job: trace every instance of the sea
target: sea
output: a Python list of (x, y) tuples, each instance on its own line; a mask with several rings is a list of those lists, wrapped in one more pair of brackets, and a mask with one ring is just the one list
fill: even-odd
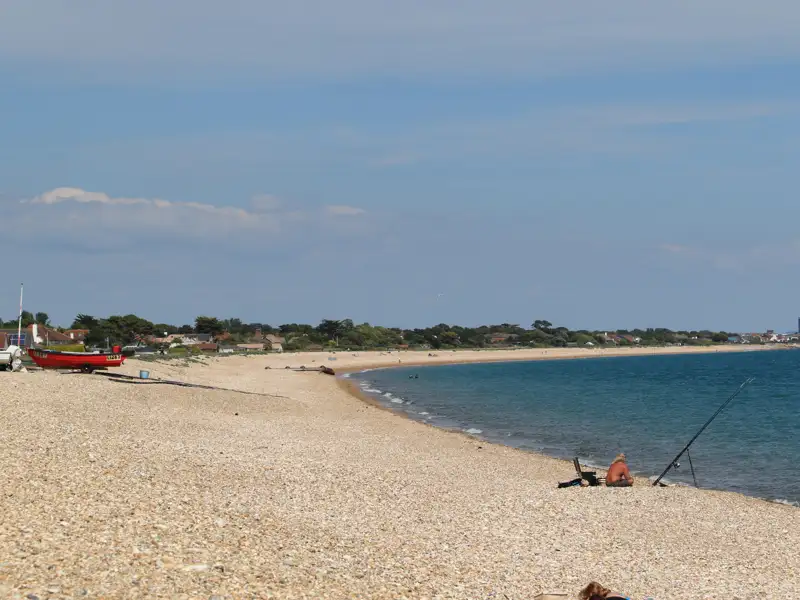
[[(582, 463), (606, 468), (617, 453), (623, 450), (633, 473), (652, 478), (661, 474), (700, 428), (749, 376), (755, 378), (704, 431), (663, 481), (731, 491), (800, 507), (800, 350), (730, 353), (680, 354), (413, 367), (370, 370), (347, 375), (366, 393), (393, 410), (438, 427), (464, 432), (485, 440), (561, 458), (579, 457)], [(565, 469), (564, 481), (575, 475)]]

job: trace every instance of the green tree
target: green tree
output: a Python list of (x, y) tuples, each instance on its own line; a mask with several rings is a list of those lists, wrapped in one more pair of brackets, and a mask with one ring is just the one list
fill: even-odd
[[(318, 332), (328, 340), (333, 340), (338, 343), (338, 339), (344, 331), (343, 321), (336, 320), (324, 319), (320, 323), (316, 328)], [(349, 323), (352, 330), (352, 320)]]
[(457, 333), (451, 330), (442, 332), (440, 339), (443, 344), (449, 346), (458, 346), (462, 343)]
[(107, 337), (119, 344), (127, 345), (141, 340), (146, 336), (150, 336), (155, 334), (154, 324), (133, 314), (129, 314), (124, 316), (114, 315), (109, 317), (101, 323), (101, 327), (105, 332)]
[(302, 334), (294, 334), (288, 339), (287, 344), (287, 350), (294, 351), (303, 350), (308, 347), (311, 343), (310, 339), (306, 335)]
[[(154, 335), (160, 337), (166, 333), (167, 335), (172, 334), (179, 333), (179, 328), (173, 325), (168, 324), (164, 323), (153, 324)], [(186, 333), (192, 333), (190, 331)]]
[(43, 325), (50, 325), (50, 320), (48, 314), (44, 312), (37, 312), (34, 316), (36, 323)]
[(70, 328), (73, 329), (86, 329), (90, 330), (94, 328), (99, 324), (99, 320), (92, 316), (85, 314), (78, 314), (73, 321)]
[(234, 335), (243, 333), (244, 329), (244, 325), (241, 319), (237, 318), (228, 318), (221, 322), (223, 329)]
[(223, 332), (224, 328), (223, 324), (215, 317), (203, 316), (198, 316), (195, 320), (195, 330), (197, 333), (217, 335)]

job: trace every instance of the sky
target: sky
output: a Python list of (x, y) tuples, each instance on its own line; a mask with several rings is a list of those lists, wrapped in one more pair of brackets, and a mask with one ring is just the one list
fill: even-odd
[(133, 313), (156, 322), (189, 323), (199, 314), (274, 324), (342, 318), (402, 328), (438, 324), (530, 323), (540, 318), (572, 328), (607, 329), (663, 326), (675, 329), (796, 330), (800, 309), (800, 4), (790, 0), (561, 3), (538, 0), (481, 1), (276, 0), (114, 0), (0, 0), (0, 225), (5, 256), (0, 283), (0, 318), (16, 318), (20, 282), (25, 282), (25, 306), (67, 326), (78, 312), (100, 316)]

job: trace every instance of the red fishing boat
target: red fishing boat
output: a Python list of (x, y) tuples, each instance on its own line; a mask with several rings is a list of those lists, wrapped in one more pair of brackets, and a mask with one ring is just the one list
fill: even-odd
[(29, 348), (28, 353), (32, 360), (40, 367), (44, 369), (77, 369), (87, 373), (97, 370), (103, 370), (109, 367), (120, 367), (127, 357), (119, 346), (114, 346), (111, 352), (98, 352), (94, 353), (80, 352), (65, 352), (45, 349)]

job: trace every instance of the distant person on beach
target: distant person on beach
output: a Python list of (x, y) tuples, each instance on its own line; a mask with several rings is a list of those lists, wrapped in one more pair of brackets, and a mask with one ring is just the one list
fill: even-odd
[(628, 487), (633, 485), (633, 479), (626, 463), (626, 458), (624, 453), (620, 453), (615, 458), (608, 470), (606, 478), (606, 485), (612, 487)]
[(579, 596), (580, 600), (629, 600), (629, 598), (613, 592), (607, 588), (596, 582), (591, 582), (580, 592)]

